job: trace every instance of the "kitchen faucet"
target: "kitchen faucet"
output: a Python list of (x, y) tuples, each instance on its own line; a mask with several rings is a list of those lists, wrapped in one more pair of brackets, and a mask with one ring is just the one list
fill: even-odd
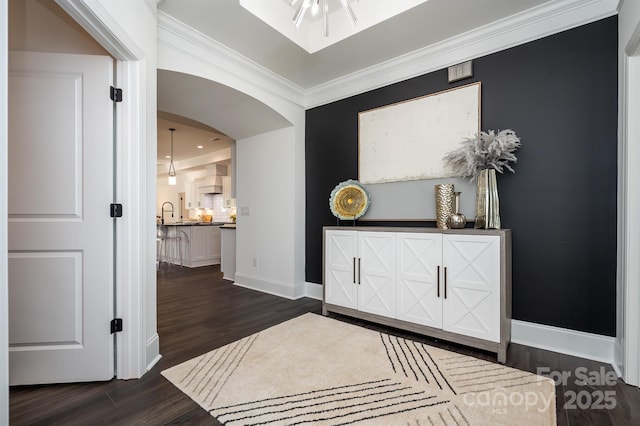
[(166, 210), (167, 212), (171, 212), (171, 216), (173, 219), (174, 215), (174, 205), (170, 202), (167, 201), (163, 203), (161, 209), (162, 213), (161, 220), (161, 224), (164, 225), (164, 218), (165, 208), (165, 204), (169, 204), (171, 207), (171, 209), (170, 210)]

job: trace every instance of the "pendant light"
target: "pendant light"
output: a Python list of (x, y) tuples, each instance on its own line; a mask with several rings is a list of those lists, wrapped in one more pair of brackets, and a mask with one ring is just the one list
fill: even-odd
[(176, 173), (175, 168), (173, 162), (173, 157), (174, 145), (173, 134), (176, 129), (174, 128), (170, 128), (171, 136), (171, 153), (169, 170), (168, 177), (168, 184), (171, 185), (176, 185), (177, 182), (176, 177)]

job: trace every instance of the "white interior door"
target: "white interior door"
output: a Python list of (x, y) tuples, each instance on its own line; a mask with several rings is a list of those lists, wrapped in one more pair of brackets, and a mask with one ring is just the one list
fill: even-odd
[(113, 197), (113, 105), (109, 97), (109, 89), (113, 79), (113, 59), (103, 56), (11, 52), (9, 59), (9, 187), (8, 208), (9, 244), (8, 263), (9, 287), (9, 367), (10, 384), (26, 384), (108, 380), (114, 376), (113, 340), (109, 325), (113, 315), (113, 227), (108, 207)]

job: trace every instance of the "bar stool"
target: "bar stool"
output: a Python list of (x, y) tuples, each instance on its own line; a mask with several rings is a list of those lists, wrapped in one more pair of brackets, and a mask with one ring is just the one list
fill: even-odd
[(164, 230), (162, 229), (163, 227), (159, 224), (157, 224), (156, 235), (156, 270), (159, 270), (161, 261), (161, 250), (163, 246)]
[(175, 264), (176, 254), (179, 261), (179, 265), (183, 267), (182, 248), (182, 239), (180, 234), (187, 235), (176, 227), (174, 227), (175, 232), (172, 236), (167, 227), (163, 226), (159, 226), (157, 233), (157, 261), (156, 259), (157, 270), (160, 266), (160, 263), (164, 260), (168, 265)]

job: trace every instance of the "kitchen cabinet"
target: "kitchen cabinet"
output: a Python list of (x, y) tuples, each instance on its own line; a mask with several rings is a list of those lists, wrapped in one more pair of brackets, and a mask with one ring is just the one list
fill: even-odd
[(189, 183), (185, 184), (185, 207), (188, 209), (202, 209), (206, 208), (213, 209), (213, 194), (202, 193), (200, 190), (200, 182), (196, 181)]
[(510, 340), (511, 290), (511, 230), (439, 230), (431, 228), (350, 228), (326, 227), (324, 231), (324, 288), (323, 313), (336, 312), (496, 352), (500, 362), (506, 361), (506, 349)]
[(193, 181), (189, 183), (185, 184), (185, 207), (188, 209), (192, 209), (196, 208), (197, 204), (197, 190), (196, 185)]
[(223, 208), (231, 208), (236, 206), (235, 200), (232, 193), (232, 180), (231, 176), (225, 176), (222, 178), (223, 198)]
[(201, 193), (199, 193), (198, 197), (197, 208), (213, 209), (214, 205), (213, 194)]
[(221, 254), (221, 238), (219, 226), (209, 225), (200, 225), (196, 226), (191, 226), (191, 231), (188, 258), (186, 266), (194, 267), (218, 264), (220, 264)]
[(221, 257), (221, 271), (223, 274), (223, 279), (235, 281), (236, 263), (236, 230), (235, 225), (226, 225), (221, 228), (221, 246), (222, 250)]

